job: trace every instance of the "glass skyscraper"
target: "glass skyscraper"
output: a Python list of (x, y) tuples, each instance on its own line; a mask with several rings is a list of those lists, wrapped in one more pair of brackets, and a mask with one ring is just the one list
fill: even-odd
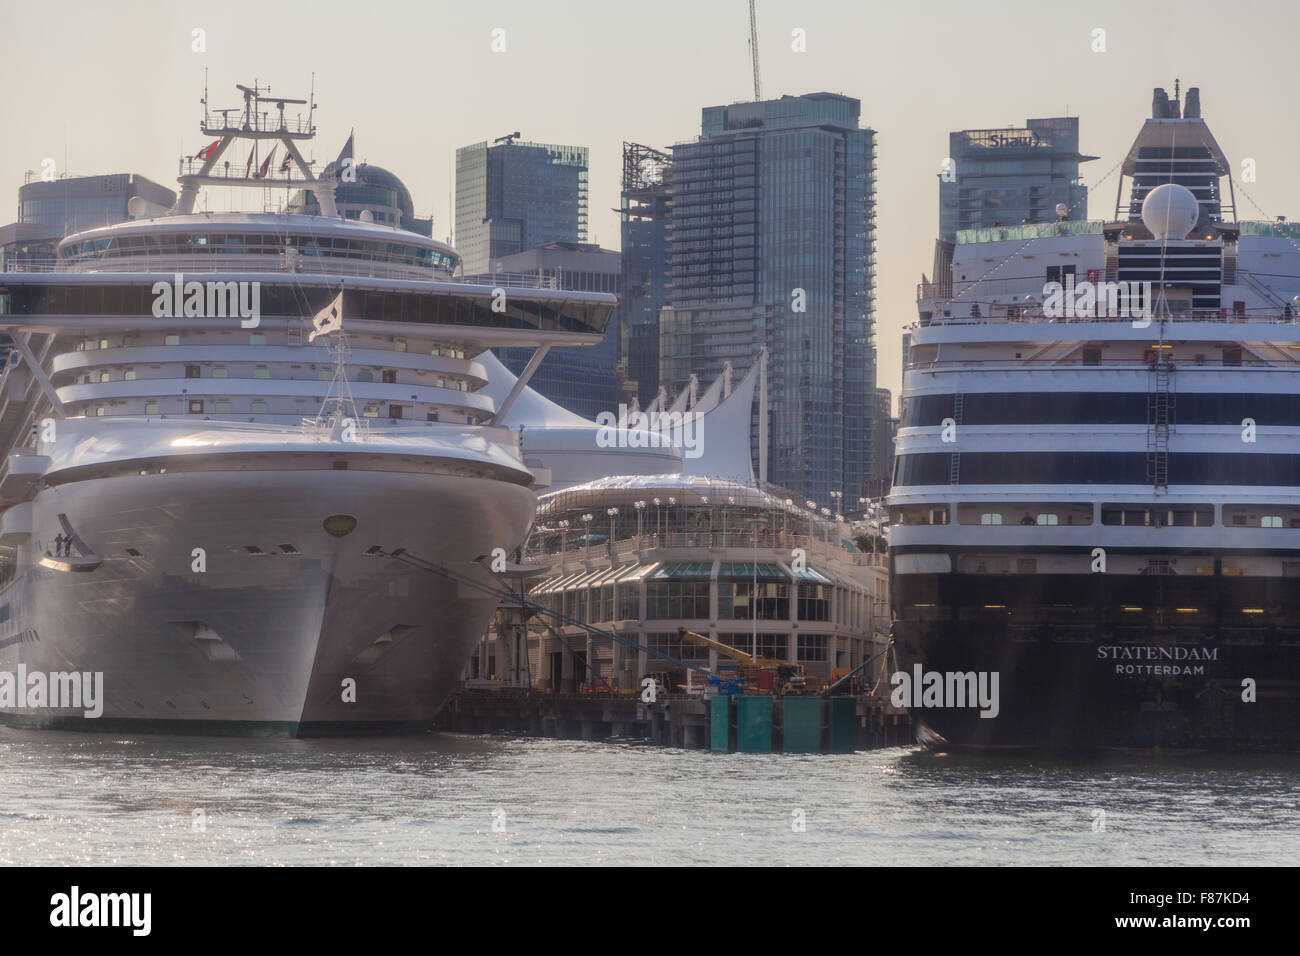
[(959, 230), (1055, 221), (1057, 203), (1067, 206), (1066, 220), (1087, 219), (1087, 189), (1079, 181), (1079, 164), (1097, 158), (1079, 154), (1079, 117), (1028, 119), (1025, 128), (1010, 128), (966, 130), (949, 133), (949, 162), (940, 173), (940, 237), (951, 241)]
[(660, 318), (660, 377), (671, 394), (684, 388), (692, 372), (707, 383), (730, 361), (737, 375), (747, 370), (764, 344), (769, 348), (769, 482), (831, 507), (835, 491), (851, 502), (866, 494), (872, 474), (872, 435), (875, 402), (874, 301), (874, 130), (859, 128), (860, 101), (839, 94), (817, 93), (703, 109), (701, 137), (672, 149), (668, 303)]
[(620, 358), (626, 362), (627, 378), (636, 385), (636, 393), (643, 408), (652, 402), (659, 389), (659, 363), (660, 311), (667, 301), (667, 267), (671, 157), (665, 153), (640, 144), (624, 142), (621, 195), (622, 295), (620, 306), (626, 340)]
[(492, 261), (555, 241), (585, 242), (587, 237), (588, 149), (583, 147), (530, 143), (508, 138), (493, 145), (483, 142), (456, 150), (455, 246), (462, 256), (465, 275), (496, 271)]

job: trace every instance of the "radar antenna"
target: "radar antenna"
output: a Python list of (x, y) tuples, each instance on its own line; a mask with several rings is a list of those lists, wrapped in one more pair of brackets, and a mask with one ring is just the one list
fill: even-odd
[[(313, 192), (324, 217), (338, 217), (334, 180), (317, 178), (296, 144), (310, 140), (315, 136), (314, 115), (314, 73), (309, 99), (273, 96), (270, 86), (235, 84), (242, 96), (244, 106), (218, 109), (210, 108), (206, 80), (203, 100), (204, 114), (200, 132), (217, 139), (195, 156), (182, 161), (178, 181), (182, 187), (172, 215), (193, 214), (201, 186), (247, 187), (263, 189), (293, 184)], [(227, 160), (219, 172), (217, 166), (235, 140), (250, 140), (252, 145), (243, 169)], [(254, 176), (254, 163), (258, 162), (262, 143), (269, 140), (284, 146), (285, 158), (277, 171), (270, 167), (276, 146), (261, 161)], [(293, 119), (285, 116), (285, 106), (290, 105), (308, 105), (306, 121), (299, 112)], [(292, 166), (297, 166), (301, 177), (295, 181), (292, 177)], [(236, 120), (230, 116), (237, 111), (240, 115)]]

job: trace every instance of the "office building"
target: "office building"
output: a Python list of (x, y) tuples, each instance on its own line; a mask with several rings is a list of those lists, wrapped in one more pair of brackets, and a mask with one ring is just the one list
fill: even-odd
[(667, 303), (660, 316), (660, 376), (671, 395), (685, 387), (692, 373), (707, 381), (729, 361), (736, 373), (744, 372), (765, 345), (769, 350), (769, 481), (830, 507), (837, 493), (851, 501), (865, 494), (871, 476), (876, 362), (872, 340), (874, 305), (874, 130), (859, 127), (860, 101), (839, 94), (817, 93), (703, 109), (701, 137), (672, 148)]
[(588, 151), (586, 147), (520, 142), (516, 133), (492, 143), (482, 142), (456, 150), (455, 245), (463, 258), (465, 274), (487, 273), (491, 261), (553, 242), (583, 242), (587, 241)]
[(1079, 153), (1079, 117), (1028, 119), (1025, 127), (963, 130), (949, 133), (949, 154), (939, 174), (940, 196), (940, 238), (951, 241), (959, 230), (1055, 221), (1058, 217), (1056, 206), (1062, 203), (1066, 208), (1066, 220), (1087, 220), (1087, 189), (1079, 180), (1079, 164), (1097, 158)]
[(49, 181), (35, 180), (19, 187), (19, 223), (43, 226), (47, 235), (65, 237), (76, 232), (135, 219), (144, 219), (165, 214), (175, 202), (176, 192), (137, 174), (115, 174), (111, 175), (61, 178)]

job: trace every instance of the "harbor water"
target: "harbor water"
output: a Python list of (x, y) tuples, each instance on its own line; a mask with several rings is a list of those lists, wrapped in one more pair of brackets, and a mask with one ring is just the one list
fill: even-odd
[(942, 865), (1281, 865), (1300, 857), (1300, 756), (1119, 755), (1071, 761), (934, 755), (904, 747), (843, 755), (715, 754), (623, 743), (440, 734), (384, 739), (254, 740), (0, 730), (0, 865), (277, 865), (582, 865), (771, 864)]

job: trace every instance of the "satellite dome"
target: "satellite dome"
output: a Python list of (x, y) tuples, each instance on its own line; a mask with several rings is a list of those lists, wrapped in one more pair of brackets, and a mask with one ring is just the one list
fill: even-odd
[(1200, 206), (1194, 194), (1184, 186), (1173, 183), (1166, 183), (1155, 188), (1146, 196), (1142, 204), (1141, 215), (1143, 223), (1156, 239), (1184, 239), (1200, 217)]

